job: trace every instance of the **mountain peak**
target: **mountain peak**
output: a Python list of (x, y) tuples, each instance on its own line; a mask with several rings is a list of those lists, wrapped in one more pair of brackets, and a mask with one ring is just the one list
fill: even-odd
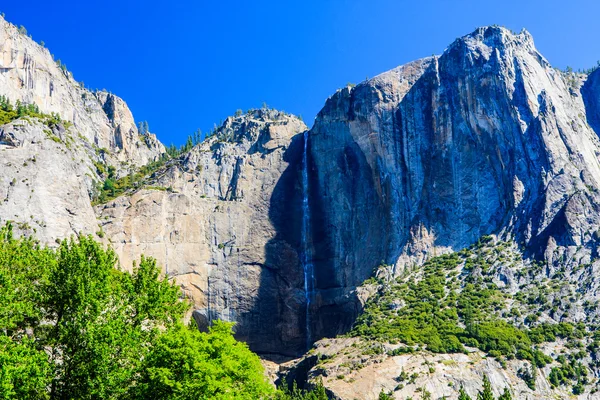
[(455, 40), (446, 50), (445, 53), (460, 49), (467, 53), (474, 53), (491, 54), (493, 48), (501, 51), (505, 51), (510, 48), (517, 49), (522, 49), (529, 53), (538, 53), (535, 47), (532, 35), (524, 28), (519, 34), (507, 28), (496, 25), (478, 27), (472, 32)]

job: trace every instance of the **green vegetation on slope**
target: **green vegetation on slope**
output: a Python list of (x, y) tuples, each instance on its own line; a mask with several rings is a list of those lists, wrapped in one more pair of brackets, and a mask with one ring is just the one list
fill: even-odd
[(30, 117), (39, 118), (46, 125), (51, 126), (61, 124), (67, 127), (71, 123), (61, 120), (60, 116), (56, 113), (48, 114), (41, 113), (37, 105), (35, 104), (25, 104), (18, 101), (14, 107), (6, 96), (0, 96), (0, 125), (6, 124), (23, 117)]
[[(370, 298), (349, 336), (362, 337), (373, 341), (405, 344), (392, 352), (399, 354), (414, 351), (422, 347), (434, 353), (449, 353), (466, 352), (465, 346), (475, 347), (498, 359), (501, 363), (514, 358), (530, 361), (530, 367), (522, 369), (518, 375), (534, 390), (536, 370), (554, 362), (553, 358), (541, 351), (538, 345), (563, 339), (572, 347), (583, 346), (579, 341), (589, 335), (584, 324), (558, 323), (537, 323), (535, 314), (525, 317), (525, 323), (515, 324), (510, 317), (519, 315), (518, 306), (524, 292), (513, 295), (497, 287), (492, 278), (493, 274), (491, 258), (504, 256), (503, 250), (511, 245), (501, 242), (491, 247), (490, 238), (485, 239), (468, 250), (432, 258), (420, 269), (409, 275), (388, 281), (372, 278), (367, 282), (378, 284), (378, 292)], [(586, 371), (576, 360), (584, 356), (582, 352), (559, 356), (557, 360), (562, 366), (553, 368), (549, 379), (554, 386), (573, 384), (573, 392), (578, 393), (587, 382)], [(545, 300), (537, 294), (530, 300), (544, 306)], [(512, 304), (512, 309), (507, 313), (508, 304)], [(595, 341), (589, 346), (597, 346)]]
[[(101, 163), (95, 163), (97, 173), (104, 178), (104, 181), (98, 183), (96, 187), (95, 194), (92, 199), (92, 205), (103, 204), (120, 196), (131, 190), (135, 190), (144, 187), (149, 178), (158, 171), (165, 166), (170, 159), (167, 154), (163, 154), (159, 160), (149, 163), (126, 175), (119, 178), (115, 176), (116, 169), (112, 166), (107, 167)], [(163, 188), (170, 191), (173, 189), (167, 188)]]
[[(166, 166), (168, 162), (179, 158), (201, 142), (203, 139), (202, 133), (198, 130), (194, 134), (189, 136), (185, 144), (179, 147), (172, 145), (168, 147), (158, 160), (149, 163), (132, 171), (128, 174), (117, 179), (115, 175), (116, 169), (112, 166), (107, 166), (99, 161), (95, 163), (96, 171), (104, 180), (96, 185), (95, 194), (92, 199), (92, 204), (94, 205), (106, 203), (130, 191), (144, 187), (149, 189), (171, 191), (173, 189), (169, 187), (152, 186), (147, 184), (152, 176)], [(149, 131), (148, 123), (144, 121), (138, 124), (138, 129), (142, 138), (145, 138)], [(100, 153), (105, 152), (105, 149), (97, 149)]]

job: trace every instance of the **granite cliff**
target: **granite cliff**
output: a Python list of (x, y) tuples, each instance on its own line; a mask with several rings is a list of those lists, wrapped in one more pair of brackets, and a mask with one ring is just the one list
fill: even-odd
[[(558, 310), (530, 309), (546, 322), (596, 323), (597, 313), (588, 306), (596, 301), (600, 215), (600, 69), (587, 74), (557, 71), (536, 49), (530, 35), (496, 27), (483, 27), (453, 42), (442, 54), (409, 63), (353, 86), (340, 89), (327, 100), (310, 131), (296, 116), (265, 108), (252, 110), (228, 118), (207, 140), (170, 158), (154, 135), (139, 131), (125, 102), (111, 93), (88, 91), (42, 47), (0, 17), (0, 94), (14, 103), (35, 104), (44, 115), (56, 114), (60, 120), (21, 116), (0, 127), (0, 221), (13, 220), (20, 233), (35, 233), (47, 245), (74, 234), (95, 234), (118, 252), (122, 268), (129, 270), (142, 253), (156, 258), (168, 276), (180, 283), (194, 304), (193, 318), (203, 330), (216, 318), (237, 322), (236, 334), (256, 351), (290, 356), (302, 354), (318, 339), (348, 332), (375, 289), (361, 284), (375, 273), (386, 282), (419, 275), (419, 267), (432, 256), (462, 250), (486, 235), (514, 243), (522, 263), (505, 265), (499, 260), (488, 278), (512, 296), (558, 274), (572, 285), (552, 295)], [(324, 375), (331, 395), (346, 399), (357, 390), (366, 398), (376, 398), (380, 389), (390, 389), (400, 368), (418, 368), (414, 355), (364, 359), (373, 371), (352, 381), (329, 379), (349, 361), (336, 362), (332, 368), (315, 367), (310, 354), (290, 368), (312, 378)], [(482, 360), (475, 349), (470, 356), (423, 355), (448, 367), (431, 374), (435, 395), (454, 395), (443, 390), (449, 381), (463, 384), (481, 373), (460, 367), (465, 377), (458, 379), (450, 366), (477, 363), (500, 383), (534, 396), (519, 380), (516, 362), (505, 372), (500, 362)], [(111, 181), (137, 173), (143, 176), (116, 196), (100, 199), (97, 192)], [(337, 339), (316, 344), (319, 354), (350, 352), (359, 339)], [(540, 380), (542, 397), (555, 390)], [(520, 327), (532, 323), (517, 316), (511, 321)], [(403, 396), (415, 387), (396, 393)]]
[[(532, 38), (526, 31), (516, 34), (499, 27), (481, 28), (451, 44), (442, 55), (407, 64), (355, 86), (343, 88), (328, 99), (310, 132), (311, 194), (316, 280), (317, 292), (355, 287), (371, 275), (374, 268), (383, 262), (396, 274), (434, 254), (461, 250), (489, 233), (518, 241), (527, 255), (547, 260), (550, 269), (566, 263), (580, 264), (589, 262), (598, 256), (600, 151), (597, 127), (598, 109), (598, 70), (588, 75), (562, 72), (553, 68), (535, 48)], [(335, 333), (322, 321), (323, 335)]]
[[(124, 266), (128, 266), (142, 254), (155, 257), (164, 268), (166, 274), (180, 283), (195, 305), (194, 318), (204, 330), (215, 319), (236, 321), (238, 337), (248, 342), (255, 351), (297, 354), (304, 350), (304, 324), (299, 313), (304, 309), (303, 276), (296, 249), (299, 229), (300, 189), (296, 172), (302, 154), (300, 133), (308, 128), (295, 116), (272, 110), (261, 109), (249, 111), (243, 115), (228, 118), (213, 135), (157, 173), (150, 183), (151, 189), (141, 190), (95, 208), (104, 231), (117, 251)], [(291, 232), (285, 240), (281, 231)]]

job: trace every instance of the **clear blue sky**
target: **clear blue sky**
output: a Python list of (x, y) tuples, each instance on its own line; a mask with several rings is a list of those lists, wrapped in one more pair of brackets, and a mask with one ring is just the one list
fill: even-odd
[(348, 82), (358, 82), (411, 60), (440, 53), (455, 39), (483, 25), (500, 24), (517, 31), (524, 27), (533, 34), (538, 49), (557, 67), (587, 68), (593, 66), (600, 57), (600, 3), (596, 0), (494, 0), (422, 0), (418, 1), (390, 0), (348, 1), (340, 0), (168, 1), (84, 0), (3, 1), (0, 8), (10, 22), (26, 27), (36, 41), (43, 40), (55, 56), (64, 62), (76, 78), (92, 88), (105, 88), (126, 99), (137, 121), (145, 120), (164, 143), (180, 144), (197, 128), (207, 131), (216, 123), (240, 109), (259, 107), (264, 102), (275, 108), (302, 115), (309, 126), (329, 95)]

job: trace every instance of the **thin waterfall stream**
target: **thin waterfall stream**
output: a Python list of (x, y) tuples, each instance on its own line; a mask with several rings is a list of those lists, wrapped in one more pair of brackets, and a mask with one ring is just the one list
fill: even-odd
[(306, 344), (308, 349), (312, 343), (311, 313), (310, 309), (314, 284), (314, 267), (312, 263), (312, 254), (310, 240), (310, 212), (308, 186), (309, 186), (308, 179), (308, 131), (304, 131), (304, 145), (302, 163), (302, 193), (303, 191), (302, 206), (301, 247), (301, 260), (304, 276), (304, 286), (306, 305), (306, 318), (305, 322), (306, 334)]

